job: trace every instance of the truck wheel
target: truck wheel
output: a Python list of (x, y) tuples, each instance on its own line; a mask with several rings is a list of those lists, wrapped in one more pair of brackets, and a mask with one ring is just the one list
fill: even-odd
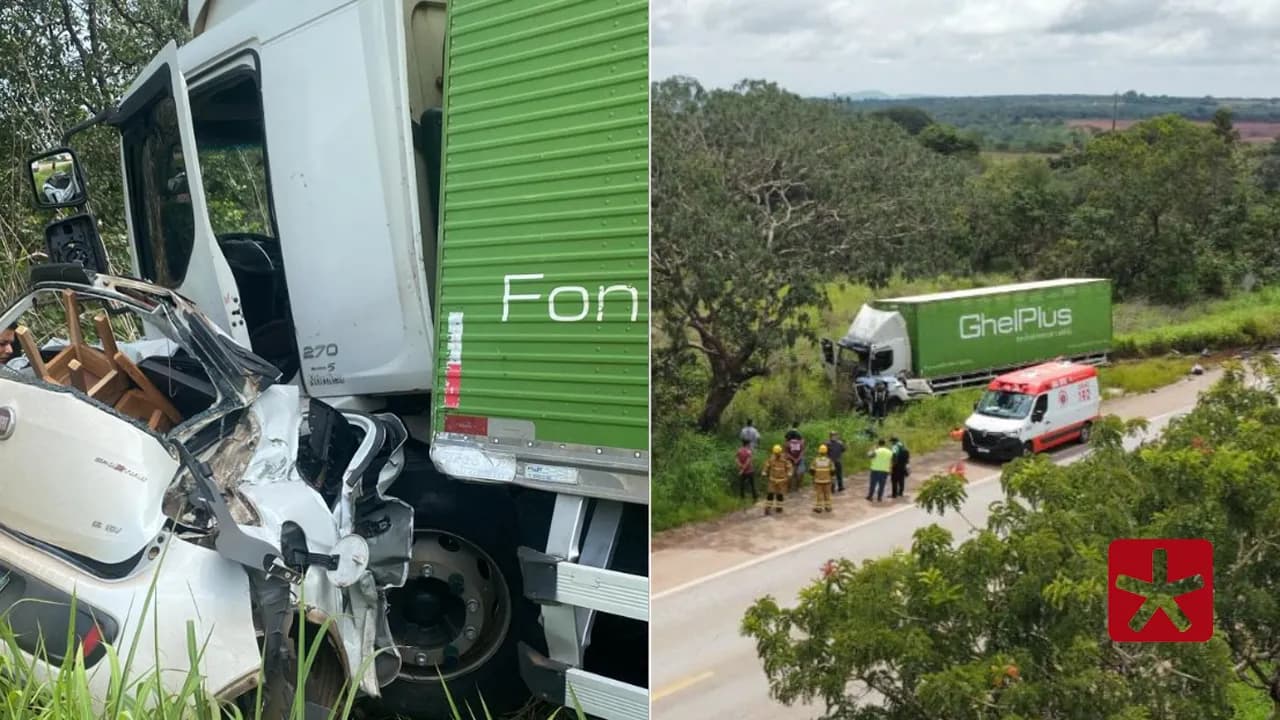
[(1085, 423), (1081, 429), (1078, 440), (1080, 444), (1088, 444), (1091, 436), (1091, 423)]
[(416, 531), (409, 578), (404, 587), (388, 591), (389, 623), (403, 661), (400, 676), (382, 690), (381, 706), (395, 715), (416, 720), (452, 718), (445, 686), (457, 707), (486, 705), (495, 717), (519, 709), (531, 696), (520, 675), (516, 646), (521, 640), (535, 647), (542, 645), (537, 606), (524, 598), (518, 561), (515, 505), (506, 487), (469, 485), (439, 475), (407, 472), (389, 492), (414, 506)]

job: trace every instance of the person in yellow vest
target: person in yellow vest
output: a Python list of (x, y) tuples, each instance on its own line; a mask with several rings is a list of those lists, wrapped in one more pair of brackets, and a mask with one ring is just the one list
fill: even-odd
[(814, 478), (815, 501), (813, 509), (815, 513), (832, 512), (832, 486), (835, 474), (834, 463), (828, 455), (828, 446), (824, 444), (818, 447), (818, 455), (812, 463), (809, 470)]
[(883, 494), (893, 463), (893, 452), (887, 446), (884, 438), (880, 438), (876, 447), (867, 454), (871, 458), (870, 471), (870, 485), (867, 500), (883, 501)]
[(775, 445), (769, 458), (765, 463), (763, 471), (768, 483), (768, 487), (765, 511), (766, 516), (776, 510), (778, 514), (782, 512), (789, 479), (792, 473), (794, 465), (783, 453), (781, 445)]

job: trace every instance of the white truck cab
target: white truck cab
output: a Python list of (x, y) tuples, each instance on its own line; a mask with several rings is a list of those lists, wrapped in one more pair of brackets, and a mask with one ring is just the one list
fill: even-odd
[(962, 441), (964, 450), (972, 459), (1005, 459), (1037, 453), (1073, 441), (1088, 443), (1092, 425), (1099, 418), (1101, 397), (1096, 367), (1066, 362), (1050, 362), (1002, 375), (993, 380), (975, 407), (974, 413), (966, 420)]

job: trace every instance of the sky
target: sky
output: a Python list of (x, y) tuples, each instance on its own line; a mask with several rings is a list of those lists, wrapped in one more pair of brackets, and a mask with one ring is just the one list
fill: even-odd
[(976, 95), (1046, 93), (1107, 94), (1131, 90), (1150, 95), (1280, 97), (1280, 0), (651, 0), (651, 77), (659, 80), (674, 75), (692, 76), (707, 86), (726, 87), (744, 78), (772, 80), (791, 91), (818, 96), (876, 90), (895, 95)]

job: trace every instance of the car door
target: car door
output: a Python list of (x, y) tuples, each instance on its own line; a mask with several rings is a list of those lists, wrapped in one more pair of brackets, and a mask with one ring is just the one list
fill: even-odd
[(109, 122), (121, 131), (126, 185), (126, 207), (134, 272), (140, 277), (175, 291), (194, 302), (211, 320), (246, 348), (250, 343), (242, 312), (239, 294), (232, 272), (221, 252), (209, 220), (186, 85), (178, 62), (177, 45), (170, 41), (138, 76), (125, 94)]

